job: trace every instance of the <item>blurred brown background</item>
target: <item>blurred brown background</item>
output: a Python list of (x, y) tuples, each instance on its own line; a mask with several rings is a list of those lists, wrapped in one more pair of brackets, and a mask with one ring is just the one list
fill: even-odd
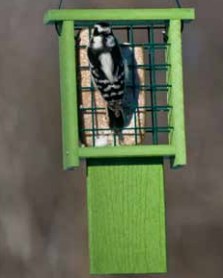
[[(57, 35), (53, 27), (43, 26), (43, 15), (46, 10), (57, 7), (58, 0), (39, 1), (17, 0), (5, 1), (1, 0), (0, 7), (0, 136), (0, 278), (69, 277), (85, 278), (90, 277), (89, 270), (86, 211), (85, 166), (83, 161), (82, 167), (72, 172), (62, 172), (61, 141), (61, 131)], [(197, 19), (185, 28), (183, 35), (185, 96), (188, 157), (188, 166), (178, 170), (171, 170), (166, 166), (166, 193), (168, 256), (168, 275), (143, 275), (139, 277), (198, 278), (221, 277), (223, 272), (223, 169), (222, 165), (223, 149), (222, 145), (223, 139), (223, 80), (222, 75), (223, 53), (223, 41), (222, 37), (223, 21), (222, 11), (223, 3), (218, 0), (199, 0), (195, 1), (180, 1), (184, 7), (195, 7)], [(130, 0), (126, 1), (78, 0), (64, 0), (64, 7), (71, 8), (132, 7), (149, 7), (174, 6), (173, 1)]]

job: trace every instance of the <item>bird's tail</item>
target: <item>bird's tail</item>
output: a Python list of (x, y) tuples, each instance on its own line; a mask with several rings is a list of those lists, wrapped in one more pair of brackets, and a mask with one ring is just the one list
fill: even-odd
[(115, 111), (112, 109), (108, 108), (109, 125), (111, 129), (115, 131), (116, 132), (120, 132), (121, 130), (124, 126), (124, 119), (123, 110), (121, 109), (117, 111)]

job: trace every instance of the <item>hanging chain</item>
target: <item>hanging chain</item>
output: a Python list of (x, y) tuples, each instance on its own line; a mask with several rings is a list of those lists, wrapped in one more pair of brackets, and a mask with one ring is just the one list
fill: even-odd
[[(169, 38), (168, 37), (168, 28), (170, 27), (166, 26), (164, 31), (163, 32), (163, 39), (165, 43), (167, 43)], [(176, 2), (177, 8), (181, 9), (182, 7), (180, 3), (180, 0), (174, 0), (175, 4)], [(181, 32), (183, 32), (184, 28), (184, 22), (185, 21), (181, 20)]]
[[(180, 0), (175, 0), (175, 2), (178, 8), (181, 8), (182, 7), (180, 3)], [(184, 22), (185, 21), (181, 20), (181, 32), (183, 32), (184, 26)]]
[(179, 0), (175, 0), (175, 2), (178, 8), (181, 8), (181, 5)]
[[(58, 35), (59, 37), (61, 34), (61, 23), (59, 22), (55, 22), (55, 28)], [(62, 6), (63, 0), (60, 0), (58, 7), (59, 11), (60, 10)]]
[(62, 6), (63, 0), (60, 0), (60, 2), (58, 8), (60, 10)]
[[(55, 22), (55, 28), (58, 35), (59, 37), (61, 34), (61, 29), (60, 31), (61, 27), (61, 23), (59, 22)], [(174, 0), (178, 8), (181, 8), (181, 5), (180, 0)], [(58, 7), (59, 11), (61, 9), (63, 2), (63, 0), (60, 0)], [(184, 27), (184, 23), (185, 22), (181, 21), (181, 31), (183, 31)]]

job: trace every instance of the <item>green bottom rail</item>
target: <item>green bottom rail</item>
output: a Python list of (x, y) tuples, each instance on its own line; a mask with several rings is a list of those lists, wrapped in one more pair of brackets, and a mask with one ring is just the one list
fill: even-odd
[(78, 151), (79, 157), (82, 158), (109, 158), (107, 157), (114, 158), (131, 157), (135, 156), (140, 157), (146, 157), (148, 161), (152, 157), (174, 157), (176, 152), (174, 147), (169, 145), (145, 145), (140, 147), (136, 146), (119, 146), (115, 147), (111, 146), (101, 147), (80, 147)]

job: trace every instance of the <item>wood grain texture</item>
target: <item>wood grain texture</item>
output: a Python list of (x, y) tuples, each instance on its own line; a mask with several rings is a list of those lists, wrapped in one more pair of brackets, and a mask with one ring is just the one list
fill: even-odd
[(162, 273), (166, 272), (166, 253), (165, 230), (164, 186), (163, 175), (163, 163), (162, 159), (109, 159), (102, 160), (88, 160), (88, 172), (87, 183), (88, 205), (89, 234), (90, 248), (90, 270), (91, 274), (111, 274), (144, 273)]

